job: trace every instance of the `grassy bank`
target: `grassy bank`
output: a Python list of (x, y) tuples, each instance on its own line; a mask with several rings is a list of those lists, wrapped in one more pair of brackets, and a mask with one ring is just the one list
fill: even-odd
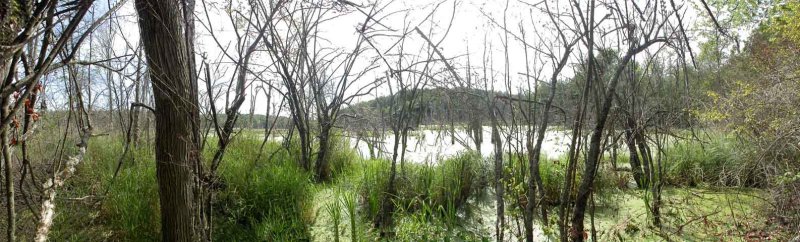
[[(377, 239), (377, 233), (372, 226), (387, 186), (391, 162), (386, 160), (363, 160), (341, 139), (336, 139), (331, 157), (333, 182), (313, 184), (311, 174), (296, 166), (297, 145), (268, 142), (262, 151), (260, 139), (241, 138), (232, 142), (219, 170), (220, 184), (213, 200), (213, 224), (215, 241), (258, 241), (349, 240), (370, 241)], [(630, 172), (614, 170), (605, 159), (600, 168), (595, 188), (597, 192), (592, 208), (596, 216), (595, 227), (601, 240), (663, 240), (665, 236), (678, 240), (703, 240), (716, 237), (733, 239), (742, 238), (763, 224), (765, 220), (760, 209), (762, 191), (723, 188), (735, 186), (757, 186), (758, 176), (752, 178), (743, 172), (749, 161), (735, 159), (743, 148), (724, 141), (705, 142), (702, 148), (693, 141), (679, 142), (666, 148), (664, 205), (662, 211), (664, 225), (660, 230), (648, 225), (651, 217), (646, 208), (647, 192), (630, 187)], [(160, 238), (159, 209), (153, 147), (143, 143), (125, 158), (118, 176), (111, 181), (123, 149), (120, 137), (104, 136), (93, 139), (86, 159), (59, 196), (56, 221), (51, 235), (54, 241), (156, 241)], [(434, 164), (398, 163), (395, 225), (396, 239), (402, 241), (454, 240), (459, 241), (479, 241), (492, 238), (493, 204), (490, 200), (493, 175), (486, 160), (473, 153), (463, 153)], [(527, 161), (507, 155), (504, 179), (507, 190), (509, 233), (516, 234), (524, 198)], [(541, 169), (546, 199), (553, 220), (564, 181), (567, 159), (542, 160)], [(543, 236), (554, 238), (557, 228), (550, 226), (541, 228)], [(628, 158), (622, 155), (617, 162), (624, 165)], [(210, 159), (211, 150), (205, 150), (204, 155)], [(582, 162), (578, 162), (578, 171), (582, 170)]]

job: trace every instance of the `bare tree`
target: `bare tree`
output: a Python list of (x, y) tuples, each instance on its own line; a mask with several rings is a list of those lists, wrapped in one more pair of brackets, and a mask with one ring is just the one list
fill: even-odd
[[(655, 44), (667, 42), (675, 36), (664, 27), (669, 15), (673, 12), (661, 10), (665, 7), (658, 4), (648, 4), (644, 8), (632, 12), (623, 10), (619, 7), (612, 8), (613, 14), (618, 15), (618, 30), (623, 30), (621, 35), (627, 44), (627, 49), (618, 63), (604, 90), (594, 126), (590, 139), (582, 179), (577, 191), (575, 206), (572, 216), (572, 224), (570, 238), (576, 241), (583, 241), (584, 219), (588, 200), (592, 192), (593, 183), (598, 166), (601, 153), (601, 144), (610, 110), (613, 103), (618, 81), (632, 58)], [(596, 6), (591, 3), (588, 11), (593, 12)], [(592, 69), (586, 75), (596, 75)], [(630, 4), (615, 2), (616, 6)], [(587, 22), (592, 23), (591, 19)], [(635, 23), (634, 18), (638, 19)]]
[[(92, 18), (86, 22), (82, 21), (94, 2), (90, 0), (74, 1), (62, 4), (57, 1), (42, 1), (18, 2), (3, 1), (0, 5), (0, 61), (0, 77), (2, 81), (0, 95), (2, 113), (0, 133), (2, 137), (3, 165), (5, 184), (7, 240), (16, 241), (15, 176), (12, 152), (15, 145), (22, 144), (22, 182), (26, 177), (32, 177), (30, 163), (25, 142), (35, 128), (34, 123), (40, 114), (35, 111), (35, 102), (43, 87), (40, 81), (46, 75), (72, 64), (81, 45), (91, 32), (121, 5), (109, 6), (109, 11), (97, 18)], [(23, 136), (17, 137), (20, 132), (9, 132), (20, 128), (20, 123), (17, 117), (21, 108), (24, 108)], [(42, 207), (43, 213), (53, 208), (52, 206), (45, 206), (48, 202), (52, 203), (54, 199), (46, 199)], [(91, 126), (81, 126), (84, 132), (90, 134)], [(48, 220), (52, 217), (42, 219), (44, 227), (48, 227)], [(28, 195), (22, 194), (27, 201)], [(86, 106), (80, 105), (81, 110)]]

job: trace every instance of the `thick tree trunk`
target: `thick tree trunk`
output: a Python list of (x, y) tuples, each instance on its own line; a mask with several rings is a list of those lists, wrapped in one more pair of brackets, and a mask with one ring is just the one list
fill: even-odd
[(196, 89), (191, 80), (192, 72), (190, 68), (189, 51), (184, 30), (185, 24), (180, 0), (137, 0), (135, 5), (139, 16), (139, 24), (151, 78), (155, 103), (156, 147), (156, 172), (159, 188), (162, 234), (162, 241), (198, 241), (195, 228), (194, 187), (195, 183), (193, 169), (198, 153), (195, 141), (197, 136), (194, 132), (195, 114), (199, 113), (196, 103), (197, 96), (192, 94)]
[[(316, 178), (318, 182), (324, 182), (330, 179), (331, 172), (329, 160), (330, 142), (330, 131), (332, 127), (327, 124), (321, 124), (320, 128), (320, 132), (318, 136), (319, 140), (319, 148), (316, 159), (316, 166), (315, 168)], [(320, 121), (325, 122), (330, 123), (330, 121)]]

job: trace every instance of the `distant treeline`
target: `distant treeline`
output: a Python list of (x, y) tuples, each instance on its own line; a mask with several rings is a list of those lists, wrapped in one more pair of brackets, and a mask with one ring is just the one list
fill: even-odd
[[(236, 128), (259, 129), (263, 129), (272, 126), (274, 122), (274, 129), (287, 129), (292, 127), (292, 119), (289, 117), (279, 116), (275, 116), (271, 115), (267, 117), (266, 115), (260, 114), (240, 114), (238, 120), (236, 124)], [(218, 122), (222, 125), (226, 118), (226, 114), (219, 114), (218, 117)], [(210, 121), (209, 119), (204, 122)]]

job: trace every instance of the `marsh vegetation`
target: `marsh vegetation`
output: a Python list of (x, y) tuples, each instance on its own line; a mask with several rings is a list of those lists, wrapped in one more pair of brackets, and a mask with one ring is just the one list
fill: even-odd
[(32, 0), (0, 1), (0, 139), (1, 241), (653, 241), (787, 241), (800, 239), (800, 85), (796, 55), (800, 54), (800, 2), (793, 0), (746, 1), (568, 0), (525, 1), (297, 0), (216, 1), (212, 0)]

